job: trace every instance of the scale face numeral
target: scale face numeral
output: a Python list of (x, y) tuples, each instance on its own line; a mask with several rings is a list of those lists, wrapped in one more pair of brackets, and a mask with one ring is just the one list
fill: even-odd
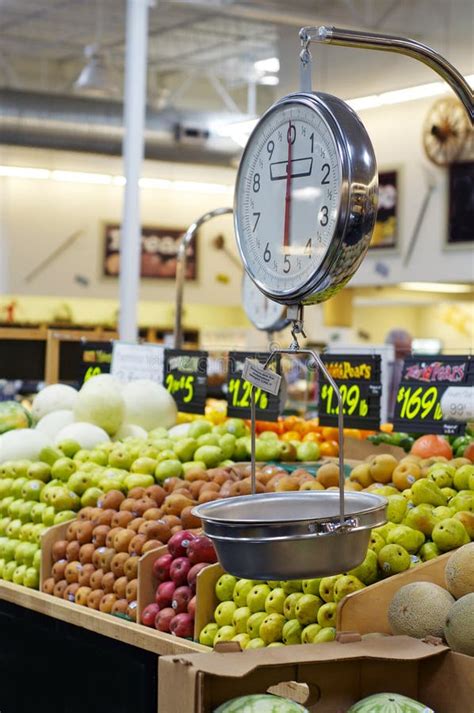
[(269, 160), (271, 160), (275, 149), (275, 144), (273, 140), (270, 140), (267, 144), (267, 150), (269, 154)]
[(288, 255), (285, 255), (284, 262), (283, 272), (286, 274), (290, 272), (291, 266), (291, 264), (290, 259)]
[(329, 221), (328, 212), (328, 206), (325, 205), (321, 207), (320, 214), (320, 223), (323, 227), (327, 225)]
[(304, 252), (307, 256), (311, 257), (312, 247), (312, 241), (310, 237), (307, 242), (305, 246)]
[(263, 257), (265, 262), (270, 262), (272, 256), (269, 248), (269, 243), (267, 242), (264, 252)]
[(261, 213), (259, 212), (253, 212), (253, 216), (257, 218), (256, 219), (253, 227), (252, 232), (255, 232), (256, 229), (259, 221), (260, 219)]
[(329, 164), (325, 163), (324, 163), (321, 168), (323, 175), (321, 182), (322, 185), (328, 185), (330, 184), (329, 177), (330, 172), (330, 168)]
[(314, 151), (314, 132), (310, 135), (311, 153), (315, 152)]
[(260, 175), (259, 173), (255, 173), (254, 175), (253, 182), (253, 190), (255, 193), (260, 191), (260, 185), (261, 187), (260, 179)]

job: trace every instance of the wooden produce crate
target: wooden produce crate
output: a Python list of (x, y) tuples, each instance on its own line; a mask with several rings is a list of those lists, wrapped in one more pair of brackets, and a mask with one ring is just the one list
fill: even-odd
[(389, 605), (395, 593), (404, 585), (419, 581), (426, 581), (445, 587), (445, 567), (452, 552), (448, 552), (424, 563), (420, 564), (401, 573), (387, 578), (346, 596), (339, 604), (337, 610), (337, 631), (355, 631), (361, 634), (376, 632), (392, 634), (388, 619), (388, 611)]

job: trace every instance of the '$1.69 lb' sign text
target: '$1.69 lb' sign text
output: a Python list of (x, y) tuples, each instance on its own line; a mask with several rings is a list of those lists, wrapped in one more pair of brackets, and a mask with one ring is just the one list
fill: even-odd
[(441, 406), (439, 402), (440, 396), (437, 386), (431, 386), (427, 388), (423, 386), (418, 387), (414, 386), (401, 386), (397, 394), (397, 402), (401, 404), (399, 414), (400, 418), (411, 420), (414, 419), (431, 419), (437, 421), (442, 419), (442, 413)]

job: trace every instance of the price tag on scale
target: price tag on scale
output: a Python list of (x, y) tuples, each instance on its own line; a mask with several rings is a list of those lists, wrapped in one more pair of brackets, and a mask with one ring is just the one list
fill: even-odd
[[(377, 429), (380, 425), (380, 414), (382, 387), (381, 380), (381, 360), (380, 355), (356, 355), (328, 354), (321, 357), (338, 387), (343, 401), (344, 426), (350, 428)], [(320, 425), (337, 425), (339, 411), (336, 395), (332, 387), (321, 374), (319, 390), (319, 399), (318, 404)]]
[(113, 346), (111, 341), (99, 342), (85, 341), (80, 344), (81, 352), (81, 362), (79, 370), (78, 380), (81, 385), (94, 376), (106, 373), (110, 373), (112, 357), (112, 350)]
[(164, 385), (175, 399), (179, 411), (194, 413), (204, 413), (207, 393), (207, 367), (208, 353), (204, 351), (197, 351), (166, 349), (165, 358)]
[(134, 344), (118, 341), (114, 341), (113, 345), (112, 358), (110, 373), (121, 381), (127, 382), (139, 379), (149, 379), (157, 382), (163, 385), (164, 369), (164, 346), (153, 344)]
[(395, 407), (394, 428), (401, 431), (458, 435), (464, 432), (469, 411), (472, 410), (472, 400), (474, 396), (474, 365), (470, 356), (446, 356), (442, 355), (438, 357), (417, 355), (405, 359)]
[[(244, 371), (247, 361), (252, 362), (256, 361), (263, 365), (268, 358), (268, 353), (244, 352), (229, 352), (228, 359), (227, 390), (227, 416), (250, 419), (250, 402), (252, 383), (245, 378)], [(272, 421), (277, 420), (281, 410), (281, 394), (277, 393), (270, 393), (265, 390), (268, 386), (264, 388), (258, 387), (254, 388), (257, 419)], [(269, 367), (269, 371), (278, 373), (280, 366), (280, 358), (276, 357)]]

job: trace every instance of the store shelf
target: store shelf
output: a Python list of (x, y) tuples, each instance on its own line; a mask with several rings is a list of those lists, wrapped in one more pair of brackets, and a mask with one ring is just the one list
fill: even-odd
[(158, 655), (170, 655), (187, 653), (208, 652), (208, 647), (153, 630), (141, 625), (95, 611), (25, 587), (2, 581), (0, 585), (0, 599), (82, 628)]

